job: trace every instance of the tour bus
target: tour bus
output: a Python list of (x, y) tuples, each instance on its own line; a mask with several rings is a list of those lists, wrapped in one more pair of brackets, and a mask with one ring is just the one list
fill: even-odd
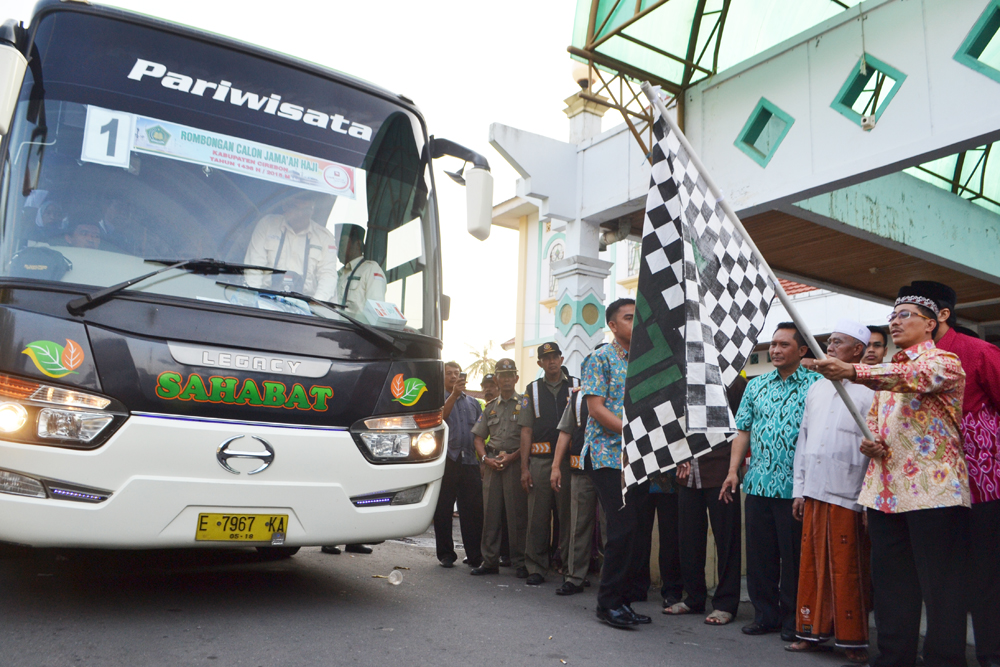
[(0, 542), (40, 547), (150, 548), (247, 546), (281, 558), (303, 546), (370, 542), (421, 533), (432, 520), (444, 464), (442, 325), (450, 303), (441, 291), (440, 238), (432, 160), (450, 154), (468, 165), (452, 177), (466, 187), (469, 231), (481, 239), (488, 235), (493, 181), (485, 158), (455, 143), (431, 137), (413, 101), (336, 71), (222, 37), (113, 8), (52, 0), (39, 3), (28, 27), (9, 21), (0, 29), (0, 509)]

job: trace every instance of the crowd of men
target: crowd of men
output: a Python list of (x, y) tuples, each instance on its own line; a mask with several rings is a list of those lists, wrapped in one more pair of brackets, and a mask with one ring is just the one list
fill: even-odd
[[(747, 587), (755, 616), (742, 630), (747, 635), (779, 634), (793, 653), (843, 649), (850, 663), (908, 667), (917, 664), (922, 605), (927, 611), (922, 657), (925, 665), (965, 665), (966, 615), (971, 612), (978, 660), (983, 667), (1000, 665), (1000, 395), (1000, 348), (956, 330), (956, 293), (944, 284), (920, 281), (900, 289), (887, 329), (840, 319), (827, 341), (827, 359), (816, 360), (794, 323), (779, 323), (768, 348), (774, 370), (729, 388), (738, 432), (728, 443), (645, 484), (622, 491), (621, 442), (624, 392), (635, 302), (620, 298), (605, 309), (612, 340), (596, 349), (583, 361), (581, 379), (570, 376), (557, 343), (543, 343), (536, 352), (542, 375), (517, 394), (518, 370), (513, 359), (502, 359), (484, 380), (485, 406), (465, 393), (466, 379), (457, 362), (446, 363), (444, 415), (450, 429), (445, 475), (434, 521), (439, 563), (451, 569), (457, 560), (451, 533), (455, 502), (471, 575), (496, 575), (506, 563), (529, 585), (540, 585), (555, 571), (563, 578), (556, 595), (567, 596), (584, 591), (598, 544), (602, 555), (596, 616), (611, 627), (632, 628), (652, 621), (631, 607), (648, 596), (651, 531), (657, 519), (663, 614), (705, 613), (708, 602), (705, 569), (708, 524), (716, 541), (717, 583), (705, 624), (726, 625), (734, 620), (740, 599), (741, 531), (745, 530)], [(878, 652), (869, 657), (869, 612), (874, 609)], [(841, 383), (857, 414), (866, 417), (866, 434), (833, 384)], [(890, 338), (899, 351), (885, 364)], [(509, 562), (503, 560), (503, 537), (509, 537)]]

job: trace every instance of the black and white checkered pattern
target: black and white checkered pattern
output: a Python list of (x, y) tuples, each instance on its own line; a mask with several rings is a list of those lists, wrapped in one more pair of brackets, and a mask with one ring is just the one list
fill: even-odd
[[(700, 455), (725, 442), (736, 427), (725, 393), (749, 359), (763, 326), (775, 290), (746, 241), (726, 215), (669, 125), (657, 118), (651, 178), (644, 223), (637, 310), (630, 359), (626, 388), (623, 468), (627, 487), (644, 482), (652, 474), (669, 470), (679, 462)], [(672, 354), (651, 370), (639, 361), (652, 352), (656, 359), (683, 346), (683, 358)], [(659, 380), (663, 386), (649, 393)]]

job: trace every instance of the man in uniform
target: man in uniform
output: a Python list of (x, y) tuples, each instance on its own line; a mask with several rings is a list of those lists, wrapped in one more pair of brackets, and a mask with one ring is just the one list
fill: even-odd
[(489, 373), (483, 376), (481, 383), (481, 390), (483, 394), (484, 405), (495, 399), (499, 394), (499, 388), (496, 381), (495, 375), (493, 373)]
[[(563, 585), (555, 592), (561, 596), (567, 596), (583, 592), (585, 586), (590, 585), (586, 578), (589, 569), (594, 534), (597, 503), (597, 493), (593, 483), (585, 472), (581, 454), (583, 447), (589, 411), (582, 392), (577, 390), (570, 393), (566, 408), (558, 425), (559, 434), (550, 472), (550, 486), (555, 493), (562, 493), (565, 486), (570, 488), (570, 520), (563, 530), (569, 534), (568, 559), (564, 561)], [(564, 460), (569, 459), (570, 475), (567, 481), (563, 474)]]
[(338, 257), (343, 265), (337, 272), (336, 290), (332, 300), (347, 306), (347, 313), (354, 315), (362, 313), (368, 300), (384, 301), (387, 285), (385, 273), (376, 261), (363, 259), (365, 231), (362, 226), (351, 224), (337, 225), (339, 246)]
[[(518, 422), (521, 427), (520, 440), (521, 483), (528, 497), (528, 526), (525, 550), (525, 561), (529, 574), (526, 585), (541, 585), (549, 567), (549, 549), (551, 530), (550, 516), (554, 505), (557, 509), (561, 535), (559, 547), (563, 563), (568, 561), (570, 513), (570, 486), (553, 494), (549, 481), (553, 463), (553, 453), (559, 432), (557, 426), (566, 406), (571, 389), (579, 385), (578, 380), (564, 373), (562, 368), (563, 358), (557, 343), (547, 342), (537, 347), (537, 363), (544, 373), (543, 377), (530, 383), (523, 397)], [(569, 473), (569, 461), (562, 461), (564, 475)]]
[(247, 271), (246, 283), (252, 287), (287, 287), (292, 290), (326, 301), (335, 298), (337, 255), (336, 239), (331, 232), (312, 220), (319, 194), (306, 191), (300, 191), (283, 201), (279, 208), (280, 213), (266, 215), (257, 223), (246, 252), (244, 263), (284, 270), (284, 274), (263, 275), (257, 271)]
[[(500, 567), (510, 567), (511, 563), (510, 558), (510, 550), (509, 533), (506, 516), (505, 512), (501, 503), (501, 517), (502, 521), (501, 540), (499, 563)], [(487, 373), (481, 382), (481, 389), (483, 393), (483, 398), (479, 401), (483, 407), (488, 403), (499, 396), (499, 390), (494, 373)]]
[(473, 575), (497, 574), (499, 570), (499, 550), (501, 538), (501, 512), (505, 509), (510, 532), (511, 559), (518, 578), (527, 578), (528, 573), (524, 563), (524, 544), (527, 521), (527, 497), (520, 483), (518, 459), (520, 455), (520, 428), (517, 421), (520, 412), (522, 396), (514, 390), (518, 379), (516, 366), (513, 360), (505, 358), (498, 361), (495, 367), (495, 375), (500, 392), (499, 396), (487, 405), (472, 431), (475, 437), (474, 445), (484, 465), (483, 480), (484, 519), (482, 546), (482, 564), (471, 571)]

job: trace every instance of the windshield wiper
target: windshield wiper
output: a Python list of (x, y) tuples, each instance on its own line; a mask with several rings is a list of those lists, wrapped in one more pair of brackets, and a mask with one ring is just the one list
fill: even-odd
[(146, 263), (167, 264), (162, 268), (154, 271), (108, 287), (97, 292), (75, 299), (67, 304), (67, 308), (71, 314), (77, 315), (89, 309), (97, 306), (105, 302), (126, 288), (172, 269), (184, 269), (188, 271), (209, 275), (228, 274), (242, 274), (249, 270), (262, 271), (281, 274), (286, 272), (269, 267), (231, 263), (211, 258), (174, 260), (162, 259), (144, 259)]
[(343, 318), (351, 323), (363, 333), (367, 334), (371, 340), (372, 339), (394, 350), (402, 352), (406, 351), (406, 346), (397, 339), (346, 313), (347, 306), (339, 303), (324, 301), (299, 292), (265, 288), (261, 287), (241, 287), (220, 281), (216, 283), (225, 286), (252, 290), (261, 293), (289, 297), (316, 304), (338, 311)]

